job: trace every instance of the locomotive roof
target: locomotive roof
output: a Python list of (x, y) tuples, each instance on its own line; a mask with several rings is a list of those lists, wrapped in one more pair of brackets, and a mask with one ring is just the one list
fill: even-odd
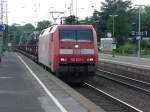
[(45, 35), (50, 33), (51, 31), (51, 33), (55, 31), (57, 28), (61, 30), (68, 29), (66, 30), (71, 30), (72, 28), (72, 30), (76, 29), (83, 30), (81, 29), (85, 30), (86, 28), (86, 30), (91, 29), (93, 29), (93, 26), (91, 25), (54, 25), (45, 29), (41, 32), (41, 35)]
[(55, 25), (53, 26), (64, 27), (78, 27), (76, 26), (80, 27), (78, 26), (83, 27), (91, 27), (93, 25)]
[(61, 28), (69, 28), (73, 27), (74, 28), (79, 27), (80, 28), (84, 27), (85, 28), (90, 28), (94, 26), (91, 25), (56, 25), (56, 27)]
[(54, 24), (53, 29), (59, 28), (58, 29), (62, 30), (67, 29), (71, 30), (72, 29), (82, 29), (80, 30), (85, 29), (83, 30), (88, 29), (93, 29), (93, 26), (91, 25), (55, 25)]

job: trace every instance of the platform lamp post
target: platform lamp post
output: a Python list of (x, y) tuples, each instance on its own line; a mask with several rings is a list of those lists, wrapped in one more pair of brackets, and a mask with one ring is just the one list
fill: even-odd
[(141, 7), (145, 5), (135, 5), (139, 7), (139, 12), (138, 19), (139, 17), (139, 21), (138, 25), (139, 23), (138, 34), (138, 38), (137, 36), (138, 44), (138, 49), (137, 54), (140, 59), (141, 55), (141, 52), (140, 54), (141, 48)]
[(117, 15), (108, 15), (113, 18), (113, 35), (112, 39), (113, 37), (112, 48), (112, 57), (115, 57), (116, 44), (115, 37), (115, 17), (119, 16)]
[(113, 38), (115, 35), (114, 36), (115, 33), (115, 17), (119, 16), (117, 15), (108, 15), (113, 18)]

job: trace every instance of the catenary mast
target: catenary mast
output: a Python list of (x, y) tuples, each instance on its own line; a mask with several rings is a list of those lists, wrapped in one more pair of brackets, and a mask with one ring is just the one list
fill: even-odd
[(2, 47), (6, 47), (8, 42), (8, 21), (7, 6), (7, 0), (0, 0), (0, 46), (1, 48), (0, 49), (2, 49)]

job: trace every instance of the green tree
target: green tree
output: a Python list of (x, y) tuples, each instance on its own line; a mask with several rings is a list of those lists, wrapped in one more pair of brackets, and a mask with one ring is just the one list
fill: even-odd
[(8, 26), (8, 36), (9, 40), (8, 38), (9, 42), (11, 42), (15, 45), (18, 45), (20, 40), (21, 37), (22, 39), (22, 36), (25, 36), (25, 38), (28, 38), (29, 36), (35, 29), (33, 25), (29, 23), (26, 24), (22, 26), (19, 24), (14, 24), (10, 26)]
[(47, 20), (42, 21), (38, 22), (36, 30), (39, 31), (41, 31), (46, 28), (51, 26), (52, 24), (52, 22)]
[(100, 13), (100, 12), (96, 10), (93, 12), (93, 16), (91, 18), (91, 22), (95, 29), (97, 33), (98, 39), (98, 41), (100, 41), (100, 37), (102, 37), (104, 33), (103, 34), (104, 29), (103, 25), (104, 27), (103, 22), (102, 20), (101, 22)]
[(142, 12), (141, 10), (141, 31), (146, 31), (150, 32), (150, 20), (149, 22), (150, 14), (150, 6), (146, 6), (143, 10)]
[[(120, 44), (120, 40), (122, 45), (123, 42), (121, 41), (125, 40), (123, 38), (129, 35), (131, 31), (132, 27), (131, 24), (132, 26), (129, 16), (129, 12), (131, 9), (131, 1), (129, 0), (124, 0), (126, 1), (120, 0), (106, 0), (103, 2), (101, 2), (101, 11), (97, 11), (96, 13), (93, 13), (93, 20), (95, 21), (94, 26), (95, 26), (99, 37), (106, 37), (107, 32), (112, 32), (112, 17), (111, 19), (110, 15), (118, 15), (118, 16), (115, 22), (119, 22), (118, 23), (118, 24), (116, 23), (115, 32), (116, 36), (118, 40), (117, 40)], [(125, 23), (122, 23), (123, 22)]]
[(92, 25), (93, 23), (92, 22), (92, 18), (91, 17), (87, 17), (83, 20), (79, 20), (81, 21), (77, 22), (81, 25)]
[[(129, 17), (127, 13), (123, 10), (119, 10), (117, 13), (117, 15), (119, 16), (115, 17), (114, 22), (115, 26), (114, 27), (115, 31), (114, 34), (114, 38), (115, 36), (118, 44), (119, 45), (123, 45), (127, 40), (130, 35), (130, 34), (132, 30), (132, 25)], [(107, 22), (107, 31), (109, 32), (113, 32), (113, 17), (110, 17)]]
[(106, 37), (107, 29), (107, 20), (109, 19), (109, 15), (113, 14), (115, 8), (114, 4), (116, 3), (116, 0), (106, 0), (103, 2), (101, 2), (101, 6), (100, 10), (102, 10), (98, 12), (98, 11), (93, 13), (93, 19), (94, 17), (96, 24), (95, 22), (96, 25), (95, 26), (97, 30), (98, 35), (101, 37)]
[(17, 24), (12, 24), (14, 25), (9, 26), (8, 31), (8, 36), (9, 40), (8, 38), (9, 42), (11, 42), (15, 45), (19, 43), (19, 39), (21, 35), (21, 25)]
[[(150, 31), (150, 21), (148, 21), (150, 17), (150, 6), (146, 6), (140, 9), (141, 11), (140, 10), (141, 20), (141, 31)], [(134, 31), (138, 31), (139, 19), (139, 8), (134, 8), (130, 11), (130, 15), (129, 15), (131, 19), (133, 25), (133, 29)]]
[(35, 30), (35, 28), (32, 24), (28, 23), (23, 26), (20, 27), (22, 27), (21, 30), (24, 31), (31, 33)]
[(67, 25), (71, 24), (70, 25), (76, 24), (80, 24), (78, 23), (78, 19), (75, 15), (71, 15), (65, 18), (65, 24), (69, 24)]

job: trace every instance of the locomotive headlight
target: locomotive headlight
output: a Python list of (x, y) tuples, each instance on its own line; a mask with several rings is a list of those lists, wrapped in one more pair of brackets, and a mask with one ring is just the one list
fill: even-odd
[(92, 58), (87, 58), (87, 61), (93, 62), (95, 60)]
[(79, 48), (79, 45), (75, 45), (75, 48)]
[(94, 59), (93, 58), (89, 58), (89, 61), (94, 61)]
[(67, 61), (67, 59), (65, 58), (60, 58), (60, 61), (63, 62)]
[(65, 61), (65, 59), (64, 58), (60, 58), (60, 61)]

